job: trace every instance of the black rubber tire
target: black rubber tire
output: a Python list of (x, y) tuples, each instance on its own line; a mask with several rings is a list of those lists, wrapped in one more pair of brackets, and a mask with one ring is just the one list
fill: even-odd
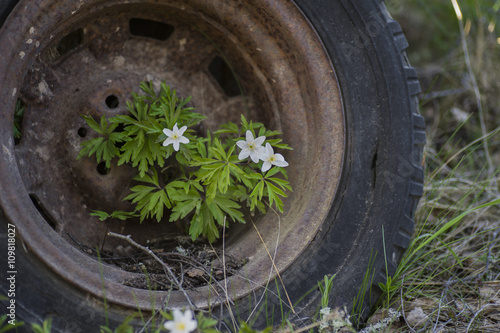
[(11, 10), (12, 10), (19, 0), (2, 0), (0, 3), (0, 27), (1, 27), (9, 14)]
[[(294, 0), (314, 27), (321, 38), (335, 68), (343, 100), (346, 117), (347, 149), (341, 183), (326, 222), (306, 251), (282, 275), (291, 300), (298, 300), (327, 274), (336, 274), (330, 306), (350, 309), (369, 268), (374, 274), (365, 296), (362, 316), (366, 315), (380, 293), (377, 284), (393, 273), (410, 241), (413, 228), (413, 217), (423, 186), (422, 152), (425, 141), (424, 120), (418, 113), (418, 95), (420, 91), (415, 70), (408, 63), (405, 52), (408, 45), (400, 27), (389, 15), (381, 0)], [(54, 317), (53, 332), (96, 332), (105, 322), (103, 302), (87, 296), (69, 285), (38, 262), (35, 256), (23, 250), (22, 240), (17, 238), (16, 261), (17, 272), (16, 293), (17, 318), (29, 323), (40, 322), (47, 317)], [(299, 317), (311, 316), (318, 308), (319, 290), (314, 290), (301, 300), (296, 307)], [(258, 324), (265, 325), (265, 314), (281, 312), (278, 300), (269, 297)], [(108, 310), (109, 326), (114, 327), (125, 318), (122, 309), (112, 308)], [(3, 0), (0, 5), (0, 26), (18, 0)], [(7, 271), (6, 236), (2, 236), (1, 265), (2, 276)], [(2, 214), (0, 224), (2, 235), (6, 235), (7, 223), (16, 223)], [(0, 295), (7, 295), (9, 286), (2, 277)], [(239, 312), (249, 307), (243, 299), (238, 305)]]

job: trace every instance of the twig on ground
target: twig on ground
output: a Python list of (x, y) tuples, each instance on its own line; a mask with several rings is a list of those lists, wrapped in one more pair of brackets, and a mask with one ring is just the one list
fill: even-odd
[[(191, 257), (184, 255), (180, 253), (172, 252), (164, 252), (166, 253), (161, 253), (162, 256), (169, 257), (177, 257), (180, 259), (176, 259), (170, 258), (170, 260), (179, 262), (187, 264), (202, 270), (209, 276), (211, 276), (211, 272), (208, 270), (206, 268), (202, 263), (195, 259)], [(220, 282), (214, 278), (213, 281), (216, 284), (222, 289), (220, 290), (224, 290), (224, 288)], [(218, 292), (215, 287), (212, 286), (212, 289), (216, 292), (218, 297), (222, 300), (223, 299)], [(234, 301), (230, 299), (228, 299), (231, 305), (234, 305)], [(209, 281), (204, 278), (203, 279), (208, 283), (206, 284), (210, 284), (210, 281)]]
[[(410, 331), (414, 333), (416, 332), (409, 324), (406, 318), (404, 306), (403, 289), (404, 288), (400, 288), (401, 307), (402, 311), (401, 311), (403, 318), (404, 321), (407, 326), (410, 330)], [(404, 284), (405, 277), (406, 276), (403, 276), (402, 281)]]
[(465, 88), (460, 88), (458, 89), (452, 89), (444, 90), (422, 94), (420, 97), (421, 100), (427, 100), (436, 98), (440, 97), (444, 97), (452, 95), (459, 95), (469, 90)]
[(164, 269), (165, 273), (169, 276), (176, 285), (181, 292), (183, 293), (192, 309), (198, 308), (194, 305), (189, 296), (173, 273), (169, 266), (162, 261), (155, 253), (148, 248), (141, 245), (134, 241), (131, 237), (131, 235), (127, 235), (127, 236), (112, 232), (108, 232), (108, 235), (114, 237), (125, 240), (137, 248), (147, 253), (153, 257)]
[(496, 242), (497, 237), (500, 231), (500, 229), (497, 229), (493, 234), (493, 238), (490, 245), (489, 246), (487, 255), (486, 260), (485, 268), (484, 271), (480, 274), (478, 278), (480, 279), (481, 278), (488, 272), (489, 268), (491, 255), (492, 249), (494, 245)]
[(447, 284), (441, 295), (441, 297), (438, 303), (438, 310), (435, 325), (434, 324), (433, 332), (436, 332), (437, 326), (438, 325), (440, 316), (442, 303), (443, 297), (446, 297), (445, 293), (449, 292), (448, 291), (448, 286)]
[(494, 306), (497, 304), (494, 304), (488, 303), (480, 309), (474, 313), (474, 315), (470, 321), (467, 327), (466, 332), (467, 333), (468, 333), (477, 316), (482, 312), (483, 312), (486, 307), (490, 306)]

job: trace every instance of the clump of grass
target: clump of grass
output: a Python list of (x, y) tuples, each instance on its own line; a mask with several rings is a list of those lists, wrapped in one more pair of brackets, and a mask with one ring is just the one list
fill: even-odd
[[(416, 231), (412, 242), (391, 283), (392, 290), (390, 301), (376, 311), (372, 321), (379, 321), (391, 307), (400, 310), (401, 316), (394, 319), (391, 331), (414, 332), (418, 331), (433, 332), (452, 330), (456, 332), (497, 332), (500, 306), (500, 224), (500, 191), (498, 185), (500, 158), (498, 134), (500, 126), (500, 110), (498, 103), (500, 84), (495, 77), (500, 69), (499, 44), (498, 9), (479, 1), (441, 1), (420, 0), (406, 3), (400, 15), (406, 18), (411, 14), (415, 30), (409, 25), (405, 27), (411, 45), (410, 58), (420, 76), (423, 89), (421, 110), (428, 124), (428, 140), (425, 151), (426, 163), (426, 179), (424, 193), (416, 217)], [(422, 34), (425, 25), (427, 33)]]

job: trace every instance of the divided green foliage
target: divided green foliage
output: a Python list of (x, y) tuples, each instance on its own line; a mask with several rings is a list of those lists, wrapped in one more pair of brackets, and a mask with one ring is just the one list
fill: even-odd
[[(11, 331), (17, 331), (17, 327), (18, 328), (24, 325), (24, 322), (21, 322), (14, 319), (13, 325), (12, 323), (12, 319), (9, 319), (12, 317), (8, 317), (7, 314), (3, 314), (5, 315), (0, 316), (0, 333)], [(9, 300), (5, 297), (0, 297), (0, 300)]]
[(110, 125), (104, 115), (102, 115), (99, 125), (91, 116), (83, 116), (86, 122), (93, 130), (102, 135), (96, 138), (83, 142), (82, 147), (77, 158), (80, 159), (86, 155), (91, 156), (95, 154), (98, 163), (104, 160), (108, 169), (111, 165), (111, 161), (114, 157), (119, 156), (119, 151), (115, 143), (123, 142), (124, 138), (119, 132), (114, 132), (118, 124), (112, 124)]
[[(154, 91), (151, 83), (141, 83), (140, 87), (144, 94), (132, 94), (132, 102), (127, 103), (128, 114), (115, 116), (108, 119), (103, 115), (98, 124), (91, 116), (83, 116), (87, 124), (99, 135), (83, 143), (78, 158), (94, 156), (98, 163), (104, 160), (109, 169), (113, 160), (117, 165), (128, 164), (137, 169), (130, 192), (124, 199), (132, 203), (136, 209), (132, 212), (117, 211), (110, 213), (95, 210), (90, 214), (102, 220), (113, 218), (124, 220), (138, 216), (141, 222), (150, 219), (184, 222), (193, 241), (202, 235), (212, 242), (218, 238), (220, 229), (228, 226), (229, 221), (245, 223), (244, 208), (265, 213), (267, 207), (275, 207), (280, 213), (284, 211), (283, 198), (287, 197), (286, 191), (291, 189), (285, 169), (275, 165), (264, 174), (260, 171), (263, 162), (254, 163), (251, 159), (239, 160), (237, 141), (245, 141), (246, 132), (250, 130), (255, 137), (264, 136), (272, 147), (280, 149), (292, 149), (278, 137), (281, 133), (269, 130), (261, 123), (249, 121), (241, 115), (241, 126), (231, 123), (224, 124), (214, 133), (207, 132), (204, 138), (192, 128), (206, 118), (189, 107), (190, 98), (180, 99), (175, 91), (162, 83), (158, 96)], [(172, 144), (162, 145), (168, 137), (164, 132), (164, 128), (174, 131), (175, 125), (178, 129), (187, 128), (180, 135), (188, 139), (189, 143), (180, 143), (177, 152)]]
[(34, 333), (50, 333), (51, 331), (52, 322), (52, 318), (51, 318), (44, 320), (45, 321), (41, 325), (34, 323), (31, 327)]

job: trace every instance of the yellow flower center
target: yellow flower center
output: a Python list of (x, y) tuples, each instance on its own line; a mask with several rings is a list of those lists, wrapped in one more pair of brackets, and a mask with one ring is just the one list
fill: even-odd
[(248, 145), (248, 149), (253, 150), (255, 149), (255, 145), (252, 143)]
[(184, 322), (178, 322), (176, 325), (177, 330), (182, 331), (184, 331), (186, 328), (186, 326)]
[(178, 134), (176, 133), (172, 135), (172, 139), (178, 139)]

